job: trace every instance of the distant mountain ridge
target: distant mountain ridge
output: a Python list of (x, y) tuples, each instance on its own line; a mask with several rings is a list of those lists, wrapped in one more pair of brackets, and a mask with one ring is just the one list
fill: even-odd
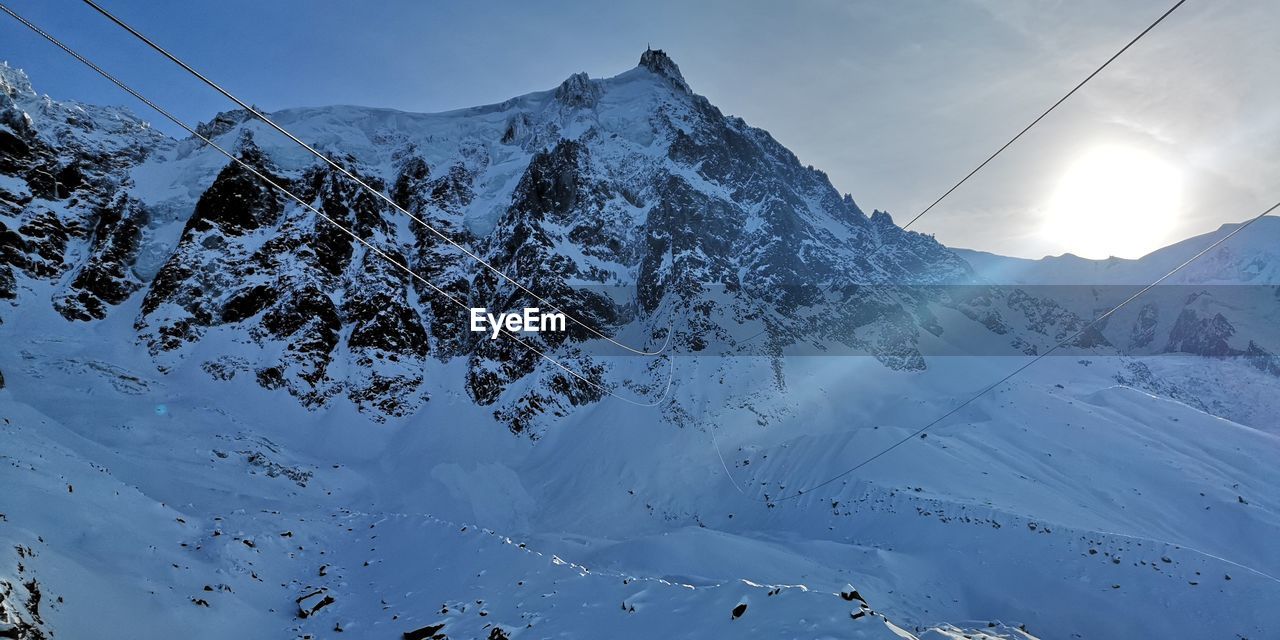
[[(1154, 281), (1238, 227), (1240, 223), (1228, 223), (1211, 232), (1188, 238), (1136, 259), (1112, 258), (1094, 260), (1069, 254), (1038, 259), (1014, 258), (976, 250), (956, 248), (951, 249), (972, 266), (980, 279), (997, 284), (1026, 285), (1144, 285)], [(1249, 284), (1280, 285), (1280, 216), (1265, 216), (1211, 255), (1206, 256), (1174, 276), (1169, 282), (1177, 284)]]
[[(1123, 352), (1131, 355), (1176, 352), (1218, 357), (1247, 356), (1263, 371), (1276, 370), (1275, 353), (1280, 352), (1280, 218), (1267, 215), (1244, 231), (1177, 272), (1107, 322), (1106, 336)], [(973, 266), (976, 277), (981, 281), (1022, 288), (1042, 297), (1056, 299), (1081, 314), (1099, 313), (1159, 279), (1240, 226), (1227, 223), (1215, 231), (1184, 240), (1137, 259), (1089, 260), (1070, 255), (1029, 260), (960, 249), (954, 251)]]

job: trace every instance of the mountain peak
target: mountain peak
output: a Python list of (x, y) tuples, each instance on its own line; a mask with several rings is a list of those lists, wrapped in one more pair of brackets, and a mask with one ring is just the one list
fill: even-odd
[(36, 96), (28, 76), (23, 70), (11, 66), (6, 62), (0, 62), (0, 93), (15, 99), (21, 96)]
[(667, 79), (680, 90), (687, 92), (691, 91), (675, 62), (661, 49), (647, 48), (640, 58), (639, 66), (646, 69), (655, 74)]
[(561, 102), (570, 106), (582, 106), (589, 107), (595, 105), (599, 97), (599, 88), (591, 81), (586, 73), (576, 73), (565, 80), (555, 91), (556, 98)]

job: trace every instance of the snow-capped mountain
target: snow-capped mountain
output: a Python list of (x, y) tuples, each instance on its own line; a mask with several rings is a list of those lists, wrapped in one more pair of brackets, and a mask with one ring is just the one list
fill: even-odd
[[(1127, 371), (1116, 376), (1117, 380), (1242, 423), (1274, 430), (1274, 416), (1280, 405), (1265, 389), (1274, 385), (1270, 378), (1280, 374), (1280, 293), (1280, 218), (1268, 216), (1256, 221), (1250, 228), (1181, 270), (1128, 307), (1108, 319), (1100, 332), (1121, 354), (1136, 356), (1195, 354), (1208, 359), (1149, 358), (1127, 362)], [(1214, 232), (1190, 238), (1137, 259), (1090, 260), (1068, 255), (1031, 261), (966, 250), (954, 250), (974, 267), (976, 279), (1041, 298), (1052, 299), (1082, 315), (1099, 314), (1174, 269), (1240, 226), (1227, 223)], [(1226, 370), (1250, 382), (1257, 391), (1244, 402), (1237, 401), (1241, 390), (1222, 376)]]
[[(0, 360), (6, 486), (21, 487), (0, 499), (0, 538), (0, 630), (18, 638), (105, 636), (390, 637), (1006, 637), (1264, 636), (1278, 621), (1258, 604), (1280, 594), (1274, 456), (1280, 448), (1267, 417), (1277, 378), (1271, 306), (1223, 315), (1231, 299), (1214, 288), (1179, 305), (1134, 306), (1021, 377), (876, 465), (810, 491), (1086, 325), (1127, 282), (1122, 277), (1093, 281), (1103, 292), (990, 277), (997, 258), (955, 251), (863, 210), (774, 139), (697, 96), (668, 55), (649, 49), (634, 69), (604, 80), (576, 73), (557, 88), (482, 107), (430, 115), (352, 106), (280, 110), (270, 116), (437, 231), (398, 212), (243, 111), (224, 112), (198, 129), (419, 275), (473, 307), (505, 310), (541, 304), (443, 239), (443, 235), (590, 326), (657, 357), (629, 354), (570, 321), (567, 332), (523, 336), (581, 378), (513, 342), (470, 332), (465, 311), (196, 139), (170, 140), (125, 111), (39, 97), (21, 71), (0, 66)], [(1209, 285), (1267, 277), (1265, 242), (1215, 256)]]
[[(965, 264), (927, 237), (901, 232), (883, 215), (868, 218), (821, 173), (805, 166), (766, 133), (722, 113), (689, 89), (675, 64), (661, 51), (646, 51), (637, 69), (603, 81), (575, 74), (554, 90), (516, 98), (502, 104), (430, 116), (354, 107), (287, 110), (273, 117), (394, 197), (398, 204), (502, 271), (520, 275), (525, 286), (594, 327), (607, 327), (635, 345), (661, 346), (670, 328), (678, 350), (702, 351), (710, 339), (734, 340), (720, 328), (748, 318), (775, 349), (824, 331), (805, 316), (826, 284), (954, 280)], [(420, 405), (427, 358), (470, 357), (469, 389), (478, 403), (498, 404), (516, 431), (542, 412), (596, 399), (601, 393), (511, 342), (493, 342), (462, 332), (467, 312), (417, 286), (383, 260), (197, 141), (138, 140), (136, 132), (94, 129), (93, 143), (141, 150), (117, 163), (116, 185), (102, 184), (94, 196), (111, 204), (116, 223), (79, 210), (62, 213), (26, 206), (13, 216), (19, 225), (41, 218), (86, 228), (99, 224), (110, 245), (87, 248), (92, 263), (61, 294), (64, 317), (97, 320), (139, 284), (116, 279), (148, 280), (137, 330), (161, 368), (171, 368), (214, 335), (217, 355), (199, 363), (216, 376), (252, 375), (267, 387), (283, 387), (310, 406), (342, 396), (377, 415), (406, 415)], [(440, 286), (479, 307), (508, 309), (536, 303), (422, 226), (406, 219), (244, 113), (224, 113), (201, 130), (219, 141)], [(902, 316), (900, 293), (837, 308), (845, 314), (829, 320), (827, 332), (873, 324), (882, 314), (853, 318), (873, 303)], [(883, 330), (872, 350), (896, 360), (915, 358), (911, 337)], [(28, 136), (58, 136), (41, 130), (75, 127), (56, 111), (27, 123)], [(510, 384), (542, 369), (548, 384), (499, 401)], [(75, 167), (94, 159), (74, 140), (65, 140), (58, 165)], [(594, 361), (570, 345), (567, 355), (597, 383), (612, 385)], [(165, 258), (155, 273), (127, 274), (142, 251)], [(37, 98), (22, 80), (11, 90), (14, 115)], [(572, 322), (569, 341), (594, 337)], [(601, 289), (630, 288), (621, 301)], [(647, 373), (630, 384), (655, 386)], [(906, 304), (920, 303), (922, 292), (911, 291)], [(248, 344), (228, 354), (225, 342)], [(117, 273), (98, 274), (109, 262)]]
[[(1237, 224), (1225, 224), (1215, 231), (1186, 239), (1137, 259), (1112, 258), (1095, 260), (1067, 254), (1034, 260), (1008, 257), (985, 252), (963, 249), (951, 249), (972, 266), (979, 278), (995, 283), (1017, 285), (1147, 285), (1241, 226)], [(1280, 234), (1280, 217), (1265, 216), (1215, 251), (1178, 272), (1169, 280), (1169, 284), (1204, 285), (1235, 285), (1250, 284), (1274, 286), (1280, 284), (1280, 251), (1275, 240)]]

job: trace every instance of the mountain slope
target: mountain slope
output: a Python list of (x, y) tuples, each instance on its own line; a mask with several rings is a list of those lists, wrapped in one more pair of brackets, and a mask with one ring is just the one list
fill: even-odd
[[(1272, 394), (1267, 393), (1280, 369), (1280, 301), (1280, 218), (1267, 216), (1179, 272), (1106, 321), (1101, 333), (1123, 354), (1142, 358), (1127, 364), (1116, 380), (1251, 426), (1271, 430), (1276, 426), (1270, 417), (1280, 406)], [(1087, 260), (1068, 255), (1033, 261), (964, 250), (956, 251), (974, 267), (976, 278), (1036, 297), (1056, 300), (1083, 317), (1099, 314), (1160, 278), (1239, 226), (1229, 223), (1214, 232), (1187, 239), (1136, 260)], [(1168, 358), (1187, 353), (1201, 358)]]
[[(1280, 623), (1264, 604), (1280, 594), (1274, 459), (1280, 444), (1266, 428), (1266, 394), (1249, 395), (1240, 381), (1275, 388), (1269, 362), (1268, 323), (1221, 311), (1233, 299), (1220, 292), (1110, 322), (874, 464), (815, 489), (1084, 326), (1119, 291), (999, 286), (932, 238), (900, 230), (883, 211), (869, 216), (772, 138), (698, 97), (666, 54), (646, 50), (636, 68), (606, 80), (574, 75), (553, 90), (444, 114), (415, 114), (361, 107), (289, 109), (271, 115), (410, 212), (558, 306), (629, 345), (667, 352), (655, 358), (631, 355), (580, 327), (525, 337), (591, 382), (585, 382), (515, 344), (467, 331), (466, 313), (197, 141), (165, 139), (125, 112), (40, 99), (20, 72), (5, 67), (0, 142), (0, 265), (10, 277), (0, 330), (5, 459), (0, 534), (13, 551), (0, 566), (0, 620), (25, 637), (84, 635), (104, 626), (138, 637), (329, 637), (339, 630), (388, 638), (444, 624), (421, 637), (763, 636), (768, 637), (1264, 637)], [(530, 296), (241, 112), (224, 112), (200, 131), (466, 303), (496, 311), (535, 305)], [(1168, 369), (1195, 370), (1199, 384), (1170, 384)], [(1135, 327), (1159, 337), (1131, 345)], [(640, 409), (602, 391), (655, 405)]]

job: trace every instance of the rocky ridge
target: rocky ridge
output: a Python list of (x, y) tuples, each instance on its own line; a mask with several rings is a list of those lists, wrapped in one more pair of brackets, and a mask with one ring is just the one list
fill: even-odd
[[(1009, 352), (1035, 354), (1084, 325), (1091, 313), (1027, 291), (988, 287), (974, 279), (967, 262), (928, 236), (901, 230), (884, 211), (868, 215), (768, 134), (724, 113), (691, 90), (676, 64), (662, 50), (646, 50), (637, 68), (610, 79), (574, 74), (557, 88), (486, 107), (429, 115), (350, 107), (284, 110), (274, 116), (436, 231), (427, 230), (314, 158), (307, 159), (243, 110), (221, 113), (198, 130), (469, 306), (503, 310), (545, 305), (479, 265), (452, 244), (461, 245), (586, 324), (647, 350), (670, 342), (669, 356), (746, 355), (772, 358), (785, 386), (779, 358), (794, 351), (869, 354), (893, 369), (919, 370), (927, 366), (920, 342), (946, 333), (939, 316), (955, 312), (998, 336)], [(466, 330), (466, 312), (196, 140), (171, 141), (122, 109), (93, 107), (38, 97), (22, 72), (5, 67), (0, 108), (0, 297), (35, 305), (38, 288), (69, 321), (97, 321), (132, 299), (141, 298), (134, 329), (162, 372), (192, 362), (219, 380), (245, 375), (317, 409), (342, 397), (376, 419), (410, 414), (431, 398), (425, 386), (436, 362), (465, 358), (467, 394), (515, 431), (539, 434), (548, 420), (614, 392), (656, 400), (668, 367), (630, 357), (573, 321), (565, 334), (527, 335), (527, 342), (582, 374), (577, 378), (510, 340), (492, 341)], [(1223, 321), (1196, 324), (1189, 318), (1168, 349), (1221, 352), (1208, 334), (1225, 332)], [(1125, 345), (1113, 335), (1094, 331), (1072, 345), (1085, 350)], [(1148, 340), (1143, 317), (1135, 321), (1130, 344)], [(160, 257), (152, 270), (139, 265), (142, 254)]]

